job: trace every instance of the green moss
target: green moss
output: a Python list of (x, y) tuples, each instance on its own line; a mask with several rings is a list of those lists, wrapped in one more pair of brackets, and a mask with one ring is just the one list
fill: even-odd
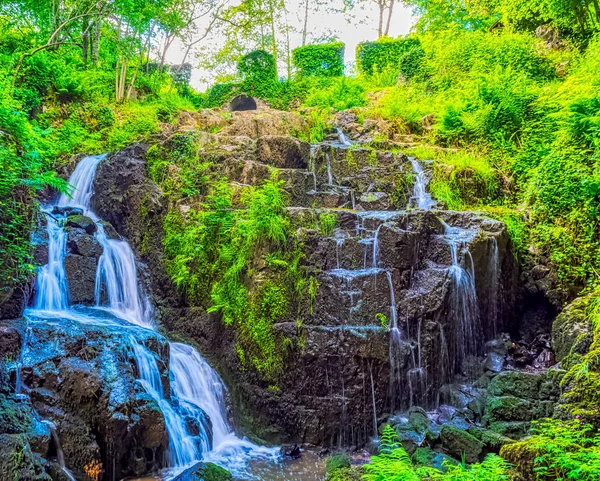
[(350, 468), (351, 465), (349, 456), (346, 454), (340, 454), (327, 458), (326, 463), (326, 471), (328, 474), (342, 468)]

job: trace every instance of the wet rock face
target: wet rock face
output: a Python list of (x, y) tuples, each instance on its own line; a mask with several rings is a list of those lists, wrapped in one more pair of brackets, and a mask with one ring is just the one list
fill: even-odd
[[(400, 211), (363, 209), (392, 209), (391, 199), (403, 198), (405, 207), (414, 186), (404, 181), (413, 170), (409, 159), (403, 155), (330, 145), (317, 146), (310, 158), (310, 171), (290, 166), (302, 167), (305, 145), (295, 140), (253, 134), (257, 141), (241, 136), (229, 137), (222, 132), (216, 135), (201, 134), (200, 158), (210, 155), (218, 169), (234, 183), (259, 184), (270, 175), (265, 162), (288, 166), (279, 171), (294, 207), (288, 209), (293, 224), (305, 225), (304, 221), (322, 212), (336, 216), (336, 230), (329, 236), (307, 228), (300, 229), (306, 253), (305, 263), (321, 284), (311, 313), (302, 313), (302, 329), (297, 328), (296, 318), (280, 319), (274, 329), (302, 348), (290, 350), (277, 389), (270, 389), (257, 373), (242, 370), (234, 348), (236, 342), (231, 330), (221, 325), (217, 315), (206, 313), (200, 306), (189, 306), (173, 289), (162, 264), (162, 219), (167, 209), (158, 189), (146, 178), (144, 148), (133, 146), (99, 164), (93, 203), (100, 215), (112, 220), (119, 234), (126, 236), (150, 272), (149, 282), (165, 328), (191, 336), (220, 370), (232, 392), (232, 396), (257, 417), (250, 425), (261, 424), (260, 435), (273, 441), (286, 440), (324, 445), (360, 446), (368, 442), (383, 415), (416, 404), (427, 407), (439, 405), (442, 387), (458, 375), (476, 379), (484, 369), (485, 344), (511, 325), (519, 274), (504, 224), (475, 213), (408, 210)], [(471, 272), (476, 312), (470, 320), (474, 331), (470, 339), (455, 315), (461, 304), (452, 298), (457, 283), (450, 244), (443, 222), (469, 232), (457, 250), (457, 261), (463, 270)], [(455, 391), (451, 396), (480, 418), (485, 414), (486, 398), (477, 391)], [(492, 374), (504, 369), (506, 352), (489, 352), (485, 364)], [(399, 337), (392, 350), (392, 322), (397, 322)], [(319, 212), (304, 207), (314, 202), (327, 209)]]
[(303, 142), (292, 137), (278, 136), (263, 136), (257, 140), (258, 157), (261, 162), (281, 168), (306, 168), (309, 162), (310, 150), (310, 146), (307, 142)]
[[(99, 465), (104, 469), (105, 479), (120, 479), (127, 476), (139, 476), (152, 470), (165, 449), (165, 427), (163, 415), (157, 404), (143, 389), (136, 379), (138, 375), (128, 339), (132, 328), (122, 327), (108, 316), (106, 326), (86, 324), (66, 319), (44, 319), (32, 317), (25, 343), (22, 373), (24, 392), (29, 395), (33, 408), (41, 418), (51, 422), (56, 428), (67, 466), (79, 479), (90, 466)], [(155, 353), (159, 368), (166, 379), (166, 364), (168, 357), (168, 346), (165, 339), (150, 331), (140, 329), (136, 334), (140, 341)], [(52, 441), (47, 448), (40, 447), (38, 453), (45, 457), (54, 457), (56, 448)]]

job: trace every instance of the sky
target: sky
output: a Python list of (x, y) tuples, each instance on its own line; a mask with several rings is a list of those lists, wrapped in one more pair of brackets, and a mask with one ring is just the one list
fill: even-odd
[[(363, 2), (360, 8), (355, 10), (355, 14), (358, 20), (350, 24), (342, 14), (328, 13), (324, 11), (311, 14), (308, 24), (309, 36), (308, 43), (325, 35), (330, 35), (345, 43), (345, 60), (347, 65), (354, 64), (356, 47), (362, 41), (377, 40), (378, 11), (374, 2)], [(391, 22), (389, 35), (392, 37), (407, 34), (410, 30), (415, 20), (410, 9), (404, 6), (402, 2), (396, 2)], [(286, 4), (288, 9), (288, 22), (296, 28), (297, 33), (292, 33), (290, 38), (292, 48), (300, 46), (302, 39), (301, 33), (304, 9), (304, 0), (288, 0)], [(192, 73), (191, 86), (197, 90), (204, 91), (210, 86), (201, 80), (208, 76), (207, 72), (195, 67)], [(180, 42), (175, 41), (168, 52), (167, 58), (170, 63), (177, 63), (181, 62), (185, 50)], [(218, 42), (219, 38), (212, 38), (211, 43)], [(194, 64), (194, 58), (188, 58), (189, 63)]]

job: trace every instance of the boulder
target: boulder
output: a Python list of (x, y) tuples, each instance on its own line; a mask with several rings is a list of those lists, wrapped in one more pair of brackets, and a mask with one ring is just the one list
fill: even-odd
[(231, 473), (225, 469), (212, 463), (200, 462), (185, 470), (180, 474), (171, 479), (173, 481), (230, 481), (232, 477)]
[(448, 465), (456, 465), (461, 464), (457, 460), (443, 453), (435, 451), (433, 449), (426, 447), (417, 448), (412, 457), (412, 462), (419, 466), (423, 466), (432, 467), (445, 473)]
[(582, 355), (586, 354), (589, 350), (593, 340), (593, 328), (591, 320), (587, 314), (590, 297), (585, 297), (576, 299), (563, 310), (555, 319), (552, 326), (552, 347), (558, 362), (562, 361), (571, 354), (577, 354)]
[(498, 421), (531, 421), (534, 417), (534, 410), (536, 405), (530, 401), (513, 396), (489, 396), (487, 400), (485, 411), (485, 418), (489, 424)]
[(543, 374), (532, 373), (521, 371), (506, 371), (499, 374), (492, 379), (488, 387), (488, 393), (493, 396), (513, 396), (528, 399), (539, 399), (539, 394), (541, 382), (544, 378)]
[(258, 157), (259, 161), (279, 168), (306, 168), (308, 164), (310, 155), (310, 144), (291, 137), (269, 135), (258, 138), (257, 145)]
[(82, 215), (71, 215), (67, 218), (66, 225), (68, 227), (73, 227), (84, 230), (88, 234), (93, 235), (97, 231), (97, 227), (94, 221), (90, 218), (86, 216)]
[(64, 263), (69, 285), (70, 304), (78, 304), (91, 305), (95, 303), (95, 283), (98, 260), (94, 257), (88, 257), (70, 254), (65, 257)]
[(67, 227), (67, 247), (72, 254), (88, 257), (98, 258), (102, 253), (102, 247), (94, 236), (81, 229), (77, 228)]
[(484, 448), (484, 444), (474, 436), (463, 430), (451, 425), (445, 425), (441, 431), (441, 440), (443, 449), (455, 458), (460, 459), (464, 456), (465, 460), (469, 463), (475, 463), (479, 461)]

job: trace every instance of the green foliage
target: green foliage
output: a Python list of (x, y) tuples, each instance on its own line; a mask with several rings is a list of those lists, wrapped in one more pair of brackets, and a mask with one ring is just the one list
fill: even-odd
[(363, 467), (364, 471), (363, 480), (368, 481), (509, 481), (509, 464), (498, 456), (492, 454), (487, 456), (483, 462), (470, 465), (460, 464), (444, 463), (444, 471), (425, 466), (416, 468), (412, 463), (410, 457), (402, 447), (399, 439), (393, 428), (386, 424), (380, 438), (379, 455), (371, 457), (370, 463)]
[(222, 83), (213, 85), (202, 100), (202, 107), (210, 108), (215, 107), (219, 107), (232, 100), (239, 92), (239, 85), (232, 83)]
[(246, 93), (264, 98), (274, 97), (278, 87), (277, 65), (272, 54), (264, 50), (256, 50), (242, 57), (238, 63), (238, 72), (243, 77), (242, 88)]
[(331, 236), (336, 228), (338, 221), (337, 213), (333, 212), (331, 213), (322, 213), (319, 217), (319, 230), (322, 236)]
[(419, 40), (410, 37), (395, 39), (385, 37), (373, 42), (363, 42), (358, 44), (356, 53), (357, 65), (359, 72), (365, 75), (369, 75), (389, 69), (396, 73), (396, 77), (400, 71), (400, 61), (403, 55), (413, 48), (419, 45)]
[(196, 141), (197, 137), (197, 132), (187, 132), (173, 135), (166, 144), (151, 146), (147, 153), (148, 171), (152, 180), (161, 187), (165, 194), (176, 198), (196, 195), (204, 193), (209, 182), (208, 172), (213, 163), (209, 162), (200, 162), (197, 155)]
[(308, 45), (294, 49), (292, 53), (293, 64), (297, 68), (299, 77), (308, 77), (312, 76), (327, 77), (343, 76), (344, 72), (344, 44), (341, 42), (334, 43)]
[[(207, 306), (210, 312), (219, 312), (225, 324), (233, 326), (238, 334), (240, 362), (251, 362), (267, 379), (276, 379), (282, 367), (285, 343), (273, 330), (273, 324), (290, 314), (293, 303), (297, 304), (306, 291), (313, 297), (317, 287), (310, 279), (307, 284), (300, 266), (303, 251), (297, 242), (290, 249), (290, 223), (285, 211), (286, 195), (282, 189), (284, 182), (279, 180), (275, 170), (271, 177), (261, 187), (245, 189), (240, 198), (242, 208), (233, 210), (233, 193), (226, 178), (214, 182), (200, 210), (191, 210), (184, 216), (176, 210), (169, 212), (164, 224), (164, 247), (168, 259), (167, 270), (176, 285), (194, 301)], [(264, 261), (269, 268), (261, 274), (261, 282), (253, 275), (256, 264)]]
[(548, 480), (565, 480), (592, 481), (600, 478), (600, 437), (592, 426), (577, 419), (569, 420), (545, 420), (534, 422), (532, 430), (533, 435), (524, 441), (503, 447), (501, 454), (514, 461), (516, 471), (521, 475), (537, 481)]
[(318, 88), (313, 89), (309, 95), (305, 98), (304, 105), (311, 107), (330, 107), (340, 111), (351, 108), (363, 106), (367, 104), (366, 93), (366, 87), (361, 81), (356, 79), (343, 77), (332, 79), (328, 85), (323, 85)]

